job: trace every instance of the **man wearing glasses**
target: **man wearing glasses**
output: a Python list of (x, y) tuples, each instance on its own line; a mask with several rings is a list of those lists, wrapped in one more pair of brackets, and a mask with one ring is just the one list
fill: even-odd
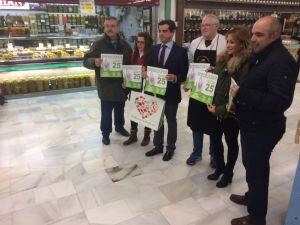
[[(226, 47), (226, 41), (225, 37), (217, 32), (219, 24), (218, 18), (215, 15), (209, 14), (203, 17), (201, 25), (201, 36), (193, 40), (189, 48), (189, 61), (197, 63), (210, 63), (211, 66), (214, 66), (216, 62), (216, 58), (217, 54), (221, 53)], [(209, 112), (206, 105), (196, 100), (190, 98), (189, 102), (188, 115), (187, 123), (193, 132), (193, 151), (190, 156), (187, 160), (186, 163), (191, 166), (196, 164), (198, 160), (201, 160), (202, 156), (203, 138), (204, 134), (210, 135), (212, 131), (211, 125), (215, 121), (215, 117)], [(211, 146), (210, 148), (211, 162), (210, 164), (212, 168), (216, 167)]]

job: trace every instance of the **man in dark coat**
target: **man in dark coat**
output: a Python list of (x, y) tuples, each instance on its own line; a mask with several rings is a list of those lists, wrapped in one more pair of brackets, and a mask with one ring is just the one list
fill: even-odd
[(91, 50), (84, 55), (84, 66), (89, 69), (94, 69), (98, 95), (101, 101), (101, 121), (100, 128), (103, 136), (102, 140), (103, 144), (108, 145), (110, 144), (109, 136), (112, 130), (112, 112), (114, 109), (114, 118), (115, 130), (123, 136), (129, 136), (129, 134), (124, 127), (124, 107), (128, 92), (122, 88), (123, 78), (109, 78), (101, 77), (100, 68), (102, 64), (101, 53), (110, 54), (123, 54), (123, 65), (130, 65), (130, 58), (132, 50), (128, 43), (119, 37), (119, 27), (117, 19), (114, 17), (109, 17), (105, 19), (104, 26), (104, 36), (100, 39), (95, 41), (91, 47)]
[[(181, 91), (180, 86), (182, 82), (186, 80), (186, 77), (188, 69), (188, 60), (187, 51), (183, 48), (179, 46), (172, 40), (174, 36), (176, 28), (175, 22), (171, 20), (164, 20), (159, 23), (159, 37), (162, 43), (157, 45), (153, 46), (151, 53), (151, 57), (148, 66), (160, 67), (161, 68), (168, 69), (166, 94), (162, 97), (166, 100), (165, 107), (165, 115), (167, 120), (168, 126), (167, 144), (166, 148), (167, 150), (163, 157), (163, 161), (168, 161), (173, 157), (175, 148), (176, 148), (175, 144), (177, 139), (177, 119), (176, 117), (178, 106), (181, 100)], [(163, 153), (164, 133), (164, 125), (162, 125), (158, 131), (154, 132), (154, 136), (153, 143), (155, 147), (151, 150), (146, 153), (147, 157)]]
[(240, 126), (243, 163), (246, 170), (246, 180), (248, 184), (248, 191), (244, 196), (236, 195), (231, 195), (230, 199), (237, 204), (247, 205), (249, 215), (231, 220), (231, 225), (265, 225), (268, 205), (268, 192), (270, 168), (269, 161), (271, 153), (276, 145), (280, 140), (285, 132), (286, 120), (284, 113), (292, 103), (297, 75), (298, 71), (296, 62), (282, 43), (280, 38), (281, 26), (280, 22), (274, 17), (268, 16), (260, 19), (253, 25), (251, 41), (254, 53), (250, 62), (250, 68), (243, 81), (240, 86), (234, 85), (231, 89), (231, 94), (234, 98), (235, 107)]

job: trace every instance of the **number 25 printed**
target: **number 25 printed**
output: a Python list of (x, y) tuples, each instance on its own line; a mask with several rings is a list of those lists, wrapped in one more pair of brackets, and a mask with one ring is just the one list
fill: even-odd
[(121, 68), (121, 63), (119, 62), (113, 62), (113, 68), (117, 69)]
[(167, 84), (166, 83), (166, 78), (162, 77), (158, 77), (158, 84), (163, 85)]
[(205, 90), (208, 92), (213, 92), (213, 90), (214, 86), (211, 84), (206, 84), (206, 86)]

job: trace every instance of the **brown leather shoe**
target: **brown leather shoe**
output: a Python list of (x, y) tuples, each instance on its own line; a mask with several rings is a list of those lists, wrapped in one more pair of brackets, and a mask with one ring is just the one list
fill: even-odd
[(241, 218), (236, 218), (231, 220), (231, 225), (254, 225), (256, 224), (252, 224), (250, 221), (250, 216), (248, 215), (249, 216), (239, 217)]
[(233, 194), (230, 196), (230, 200), (235, 203), (241, 205), (245, 205), (246, 207), (247, 203), (245, 195), (239, 195)]

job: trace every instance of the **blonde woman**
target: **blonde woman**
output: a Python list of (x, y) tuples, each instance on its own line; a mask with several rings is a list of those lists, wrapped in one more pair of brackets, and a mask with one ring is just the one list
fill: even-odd
[[(218, 180), (223, 173), (223, 175), (216, 186), (220, 188), (226, 187), (231, 181), (232, 183), (233, 171), (238, 155), (239, 148), (238, 141), (239, 128), (237, 120), (233, 113), (229, 111), (228, 107), (230, 86), (231, 86), (232, 79), (239, 85), (248, 71), (248, 59), (251, 53), (250, 42), (250, 34), (248, 30), (242, 27), (236, 27), (229, 31), (226, 36), (227, 43), (226, 50), (222, 53), (218, 55), (216, 66), (212, 71), (219, 76), (214, 98), (212, 105), (208, 105), (208, 110), (217, 116), (217, 127), (211, 136), (211, 143), (216, 162), (216, 168), (215, 172), (207, 177), (210, 180)], [(227, 161), (225, 165), (224, 158), (224, 147), (222, 141), (223, 133), (228, 147)]]

